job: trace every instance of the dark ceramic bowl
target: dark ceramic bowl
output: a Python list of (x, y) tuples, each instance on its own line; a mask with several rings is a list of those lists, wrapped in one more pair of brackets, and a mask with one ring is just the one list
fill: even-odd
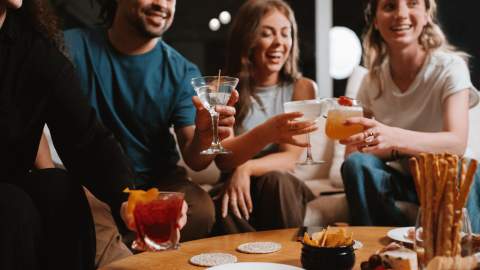
[(315, 247), (305, 244), (303, 244), (301, 255), (301, 259), (302, 265), (306, 270), (325, 269), (345, 270), (349, 270), (353, 268), (355, 261), (355, 255), (353, 245), (336, 247)]

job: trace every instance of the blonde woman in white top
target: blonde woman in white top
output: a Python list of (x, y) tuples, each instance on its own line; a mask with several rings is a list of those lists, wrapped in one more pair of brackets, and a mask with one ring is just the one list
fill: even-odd
[[(454, 49), (447, 41), (436, 21), (436, 4), (434, 0), (370, 0), (366, 8), (367, 30), (364, 37), (364, 60), (369, 72), (362, 83), (357, 97), (364, 105), (367, 110), (373, 113), (374, 119), (360, 118), (350, 118), (345, 124), (362, 124), (365, 131), (342, 141), (347, 147), (347, 158), (342, 167), (342, 173), (353, 225), (396, 225), (401, 226), (412, 225), (410, 220), (394, 205), (396, 200), (419, 203), (411, 176), (402, 166), (388, 166), (386, 161), (398, 160), (424, 152), (448, 152), (461, 155), (466, 151), (468, 132), (468, 110), (477, 104), (479, 99), (477, 91), (471, 83), (467, 62), (467, 55)], [(471, 216), (478, 216), (480, 204), (476, 183), (469, 198), (468, 205)], [(472, 220), (474, 230), (480, 230), (480, 221)]]

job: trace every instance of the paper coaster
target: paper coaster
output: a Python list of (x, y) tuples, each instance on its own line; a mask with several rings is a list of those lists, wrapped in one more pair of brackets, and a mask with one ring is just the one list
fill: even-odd
[(354, 239), (354, 243), (353, 246), (354, 250), (358, 250), (362, 248), (363, 248), (363, 243), (361, 241), (355, 240)]
[(233, 263), (237, 262), (237, 257), (233, 255), (226, 253), (201, 253), (203, 254), (196, 255), (190, 258), (189, 262), (194, 265), (208, 267), (220, 265), (222, 264)]
[(282, 248), (281, 244), (273, 242), (248, 242), (250, 243), (245, 243), (238, 246), (237, 249), (240, 252), (252, 254), (259, 254), (272, 253), (278, 251)]

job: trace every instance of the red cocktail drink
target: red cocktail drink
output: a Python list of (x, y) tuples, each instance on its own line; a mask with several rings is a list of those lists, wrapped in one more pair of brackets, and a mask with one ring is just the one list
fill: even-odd
[(133, 211), (134, 220), (137, 233), (137, 238), (133, 245), (134, 249), (156, 251), (170, 249), (178, 247), (175, 238), (177, 226), (177, 221), (181, 214), (184, 195), (183, 193), (169, 192), (160, 192), (157, 197), (150, 201), (142, 202), (137, 202)]

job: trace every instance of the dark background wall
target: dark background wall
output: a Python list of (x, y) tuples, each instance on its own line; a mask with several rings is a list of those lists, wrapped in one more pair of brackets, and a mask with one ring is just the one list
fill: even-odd
[[(177, 10), (172, 28), (165, 34), (164, 39), (194, 63), (196, 63), (204, 74), (216, 74), (224, 64), (226, 40), (230, 24), (222, 27), (214, 33), (208, 29), (208, 21), (219, 14), (223, 10), (228, 10), (234, 17), (243, 0), (177, 0)], [(439, 17), (441, 25), (451, 43), (472, 55), (470, 66), (473, 84), (479, 89), (480, 85), (480, 25), (478, 19), (480, 15), (480, 0), (437, 0), (439, 8)], [(305, 76), (315, 79), (315, 0), (288, 0), (296, 14), (299, 30), (301, 58), (301, 68)], [(98, 10), (92, 0), (50, 0), (56, 5), (59, 12), (65, 19), (65, 24), (67, 28), (80, 25), (92, 25), (96, 22), (94, 13)], [(333, 0), (333, 25), (350, 27), (360, 38), (364, 27), (363, 12), (363, 4), (366, 0)], [(345, 88), (346, 80), (334, 80), (334, 94), (337, 96), (342, 94)]]

